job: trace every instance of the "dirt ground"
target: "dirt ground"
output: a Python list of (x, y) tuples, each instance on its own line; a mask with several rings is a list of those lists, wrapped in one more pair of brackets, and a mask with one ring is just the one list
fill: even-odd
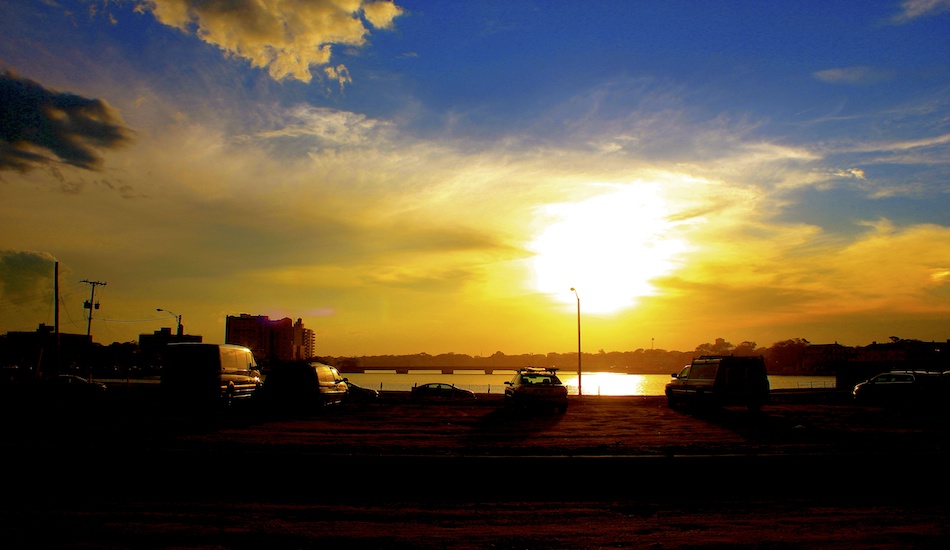
[(153, 410), (146, 400), (130, 399), (99, 415), (74, 414), (70, 422), (16, 418), (6, 424), (6, 475), (0, 538), (45, 548), (893, 548), (945, 548), (950, 540), (946, 473), (948, 421), (945, 409), (859, 407), (832, 393), (777, 395), (759, 414), (736, 408), (720, 410), (669, 409), (662, 397), (572, 397), (567, 413), (505, 410), (498, 396), (481, 395), (475, 402), (410, 403), (403, 394), (383, 395), (379, 402), (310, 414), (278, 414), (249, 407), (201, 420)]

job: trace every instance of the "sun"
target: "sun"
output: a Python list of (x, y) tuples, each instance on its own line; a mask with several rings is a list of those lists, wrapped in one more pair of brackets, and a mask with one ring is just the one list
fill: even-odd
[(577, 203), (560, 203), (542, 207), (541, 216), (552, 219), (528, 246), (535, 254), (533, 258), (534, 283), (537, 290), (565, 302), (574, 303), (575, 295), (569, 290), (574, 287), (583, 301), (585, 311), (592, 313), (612, 313), (634, 306), (639, 298), (657, 293), (651, 280), (669, 273), (675, 268), (677, 259), (686, 249), (685, 242), (672, 236), (675, 223), (669, 220), (670, 208), (660, 194), (658, 183), (638, 183), (622, 185), (603, 185), (607, 192)]

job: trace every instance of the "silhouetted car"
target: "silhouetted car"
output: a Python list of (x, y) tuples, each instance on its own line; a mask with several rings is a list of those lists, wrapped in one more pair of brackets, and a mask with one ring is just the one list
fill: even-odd
[(568, 405), (568, 391), (556, 374), (556, 369), (551, 369), (531, 367), (519, 370), (511, 381), (506, 382), (504, 401), (507, 406), (518, 406), (522, 407), (535, 406), (555, 407), (561, 413), (566, 412)]
[(62, 391), (74, 392), (78, 394), (100, 395), (107, 391), (107, 385), (90, 380), (86, 378), (75, 375), (65, 374), (61, 374), (56, 377), (54, 382), (58, 388)]
[(689, 402), (702, 405), (717, 406), (740, 405), (747, 406), (749, 410), (757, 410), (770, 399), (770, 386), (763, 358), (758, 356), (751, 357), (729, 356), (703, 356), (692, 361), (691, 365), (685, 367), (678, 373), (671, 375), (673, 380), (664, 387), (669, 407), (674, 407), (681, 402)]
[(259, 390), (262, 384), (259, 370), (250, 348), (238, 345), (195, 343), (168, 343), (162, 352), (162, 365), (160, 385), (162, 393), (167, 402), (177, 405), (197, 406), (201, 407), (222, 404), (230, 406), (234, 402), (248, 400)]
[(262, 403), (276, 408), (293, 409), (317, 409), (342, 403), (348, 391), (348, 385), (335, 367), (315, 362), (292, 362), (273, 365), (265, 377), (260, 396)]
[(411, 388), (410, 398), (417, 401), (436, 400), (440, 401), (455, 400), (472, 400), (476, 398), (474, 392), (464, 389), (455, 387), (454, 385), (446, 383), (428, 383)]
[(855, 401), (862, 404), (880, 404), (917, 403), (922, 404), (939, 399), (945, 399), (946, 384), (942, 383), (945, 379), (939, 373), (908, 371), (892, 371), (876, 375), (869, 379), (854, 385), (852, 392)]
[(379, 393), (377, 390), (360, 386), (345, 378), (343, 379), (347, 386), (348, 390), (344, 400), (345, 402), (360, 403), (365, 403), (372, 402), (378, 399)]

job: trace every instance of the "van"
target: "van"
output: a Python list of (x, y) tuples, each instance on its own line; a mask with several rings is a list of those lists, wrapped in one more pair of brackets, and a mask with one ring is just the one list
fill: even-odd
[(274, 408), (301, 410), (316, 409), (343, 403), (348, 391), (348, 385), (337, 368), (317, 362), (298, 361), (300, 362), (279, 363), (270, 367), (264, 379), (261, 395), (263, 404)]
[(665, 388), (668, 404), (672, 408), (682, 402), (716, 406), (740, 405), (747, 406), (749, 410), (757, 410), (770, 399), (770, 387), (763, 357), (711, 356), (703, 356), (694, 360), (679, 372), (671, 375), (673, 379)]
[(184, 343), (171, 343), (166, 345), (162, 355), (162, 364), (160, 385), (164, 398), (182, 404), (205, 405), (223, 404), (230, 406), (235, 402), (251, 399), (262, 385), (260, 372), (250, 349), (243, 346), (226, 344)]

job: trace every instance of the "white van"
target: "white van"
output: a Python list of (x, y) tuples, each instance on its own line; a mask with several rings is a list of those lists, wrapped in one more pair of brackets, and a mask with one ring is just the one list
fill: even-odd
[(231, 405), (234, 401), (249, 399), (258, 391), (262, 383), (260, 372), (250, 349), (243, 346), (226, 344), (182, 343), (172, 343), (167, 345), (162, 355), (161, 390), (166, 398), (185, 404), (217, 404)]

